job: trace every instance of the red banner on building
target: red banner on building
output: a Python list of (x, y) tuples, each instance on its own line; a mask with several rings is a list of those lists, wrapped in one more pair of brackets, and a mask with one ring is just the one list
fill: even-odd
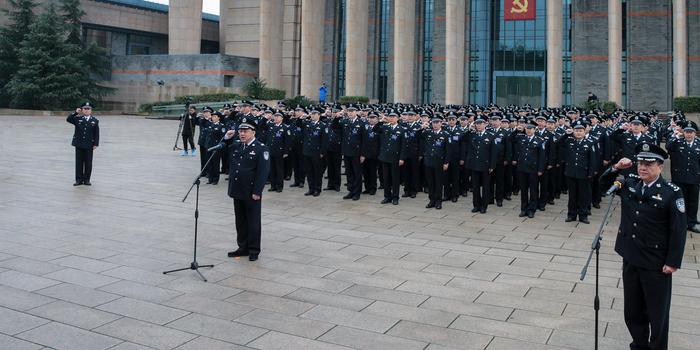
[(504, 0), (504, 21), (525, 20), (532, 20), (536, 19), (536, 0)]

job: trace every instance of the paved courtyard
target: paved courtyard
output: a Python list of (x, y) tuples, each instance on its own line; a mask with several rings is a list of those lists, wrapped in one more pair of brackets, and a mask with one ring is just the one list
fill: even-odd
[[(199, 261), (216, 267), (202, 270), (210, 282), (204, 284), (192, 270), (163, 276), (163, 270), (188, 266), (192, 258), (194, 195), (182, 204), (181, 200), (197, 171), (198, 158), (182, 157), (172, 149), (178, 122), (127, 116), (101, 116), (101, 144), (96, 153), (91, 187), (73, 187), (74, 151), (69, 144), (73, 128), (60, 117), (0, 117), (0, 307), (0, 349), (350, 349), (545, 349), (593, 349), (593, 274), (581, 282), (578, 277), (601, 218), (600, 209), (591, 218), (591, 225), (564, 222), (565, 198), (528, 221), (517, 217), (517, 197), (502, 208), (490, 207), (487, 215), (471, 214), (471, 196), (455, 204), (446, 202), (442, 211), (425, 209), (425, 196), (401, 201), (399, 206), (380, 205), (381, 195), (363, 196), (359, 202), (341, 200), (342, 193), (325, 192), (318, 198), (304, 197), (303, 190), (287, 187), (282, 194), (264, 192), (263, 201), (263, 250), (259, 261), (226, 259), (226, 252), (235, 248), (232, 202), (226, 195), (226, 182), (201, 186)], [(699, 237), (688, 236), (683, 268), (674, 275), (670, 349), (697, 349), (700, 339)], [(621, 261), (612, 248), (619, 215), (618, 209), (606, 229), (601, 254), (601, 349), (626, 349), (629, 339), (623, 320)]]

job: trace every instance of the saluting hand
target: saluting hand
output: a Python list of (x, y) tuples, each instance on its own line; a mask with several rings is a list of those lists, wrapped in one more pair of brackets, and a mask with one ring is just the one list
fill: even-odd
[(225, 139), (227, 140), (232, 138), (235, 135), (236, 131), (234, 130), (228, 130), (225, 135)]
[(629, 168), (633, 166), (633, 161), (628, 158), (623, 158), (614, 165), (615, 170), (616, 169), (625, 169)]

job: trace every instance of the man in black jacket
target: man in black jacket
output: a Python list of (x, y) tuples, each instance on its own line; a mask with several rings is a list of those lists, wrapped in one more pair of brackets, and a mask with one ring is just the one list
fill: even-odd
[(700, 233), (697, 216), (700, 178), (700, 142), (696, 137), (698, 127), (693, 121), (687, 121), (678, 126), (678, 130), (673, 136), (669, 136), (666, 147), (671, 159), (671, 177), (674, 184), (681, 188), (686, 205), (687, 223), (688, 230), (693, 232)]
[(400, 167), (404, 165), (405, 153), (405, 128), (398, 125), (398, 115), (395, 110), (389, 110), (386, 116), (386, 123), (378, 124), (373, 128), (380, 136), (380, 142), (378, 159), (381, 163), (384, 187), (384, 198), (380, 204), (386, 204), (391, 202), (394, 205), (398, 205), (399, 201), (400, 175)]
[(93, 154), (94, 150), (99, 146), (99, 120), (92, 115), (92, 106), (88, 101), (67, 117), (67, 122), (75, 126), (71, 145), (75, 147), (76, 153), (75, 182), (72, 186), (77, 186), (81, 185), (91, 186), (90, 178), (91, 178)]

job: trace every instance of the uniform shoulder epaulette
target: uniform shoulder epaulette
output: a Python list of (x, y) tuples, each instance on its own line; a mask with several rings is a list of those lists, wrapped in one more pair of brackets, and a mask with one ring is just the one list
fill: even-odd
[(671, 188), (672, 188), (674, 192), (680, 191), (680, 188), (676, 185), (671, 182), (667, 182), (666, 184)]
[(641, 178), (636, 174), (631, 174), (627, 175), (627, 178), (630, 179), (634, 179), (638, 180)]

